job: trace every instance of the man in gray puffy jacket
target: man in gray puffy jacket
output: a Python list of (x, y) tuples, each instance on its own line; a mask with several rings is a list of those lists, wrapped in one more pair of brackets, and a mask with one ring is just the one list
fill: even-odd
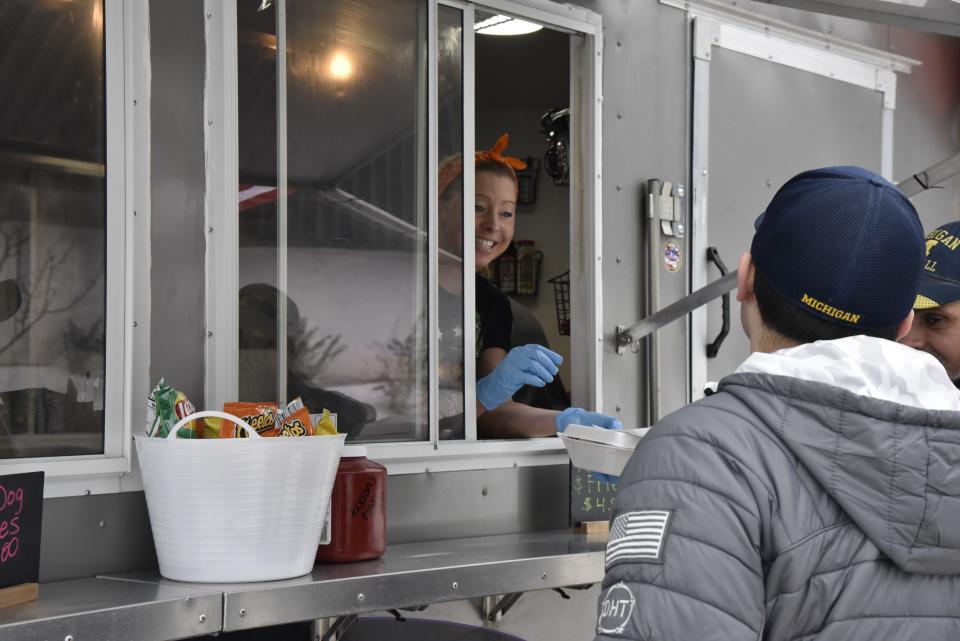
[(803, 641), (960, 640), (960, 395), (935, 357), (894, 342), (908, 332), (925, 253), (923, 230), (911, 204), (892, 184), (872, 173), (855, 167), (833, 167), (801, 173), (783, 186), (758, 221), (751, 249), (740, 261), (738, 298), (742, 304), (742, 322), (753, 352), (711, 395), (664, 418), (646, 435), (622, 474), (606, 552), (606, 572), (598, 612), (597, 639), (648, 641)]

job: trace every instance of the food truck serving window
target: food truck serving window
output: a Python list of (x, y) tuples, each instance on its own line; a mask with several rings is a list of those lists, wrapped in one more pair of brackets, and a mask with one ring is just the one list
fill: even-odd
[[(224, 51), (234, 50), (229, 40), (236, 38), (236, 71), (223, 62), (224, 87), (236, 82), (237, 148), (226, 151), (221, 166), (237, 168), (222, 180), (237, 189), (236, 216), (220, 222), (236, 225), (236, 236), (214, 234), (215, 252), (208, 256), (208, 275), (221, 276), (223, 283), (207, 281), (208, 307), (235, 311), (231, 322), (208, 333), (207, 407), (235, 400), (288, 402), (299, 396), (314, 415), (329, 409), (349, 442), (386, 443), (412, 454), (479, 443), (475, 389), (478, 351), (481, 347), (475, 257), (474, 231), (475, 181), (473, 162), (449, 173), (450, 162), (490, 147), (496, 139), (477, 140), (475, 20), (482, 11), (467, 3), (420, 0), (340, 0), (333, 2), (240, 0), (223, 21)], [(594, 183), (583, 189), (556, 187), (562, 203), (550, 223), (563, 244), (555, 253), (587, 298), (596, 296), (592, 222)], [(540, 131), (542, 113), (552, 107), (570, 107), (570, 49), (589, 62), (575, 93), (589, 110), (570, 109), (586, 122), (595, 123), (597, 87), (582, 80), (595, 78), (599, 26), (585, 21), (589, 36), (553, 32), (554, 60), (561, 60), (559, 105), (529, 106), (527, 142), (512, 147), (541, 157), (548, 147)], [(577, 210), (585, 212), (583, 265), (571, 264), (570, 240), (572, 192), (585, 196)], [(570, 162), (572, 185), (594, 174), (594, 131), (578, 129), (584, 145), (573, 149), (589, 161)], [(582, 379), (597, 381), (598, 348), (582, 349)], [(551, 332), (557, 323), (550, 272), (540, 279)], [(597, 318), (578, 323), (579, 343), (596, 345)], [(531, 446), (535, 451), (559, 451), (559, 443), (499, 446), (503, 453)], [(589, 382), (573, 395), (585, 406), (597, 400)], [(535, 185), (525, 183), (525, 202), (532, 210)], [(569, 11), (558, 4), (557, 19), (570, 24)], [(236, 257), (236, 274), (222, 272)], [(229, 106), (232, 89), (225, 89), (224, 105)], [(570, 403), (561, 389), (560, 409)], [(208, 112), (219, 110), (208, 98)]]
[(127, 254), (122, 212), (125, 198), (122, 27), (122, 4), (113, 0), (79, 0), (75, 2), (0, 2), (0, 149), (0, 474), (41, 468), (50, 475), (119, 472), (129, 468), (129, 446), (122, 417), (124, 386), (124, 276)]

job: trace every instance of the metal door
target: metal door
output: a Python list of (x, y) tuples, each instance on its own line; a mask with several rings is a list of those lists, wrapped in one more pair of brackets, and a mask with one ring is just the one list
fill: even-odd
[[(708, 195), (708, 244), (714, 247), (729, 269), (735, 269), (741, 253), (750, 249), (754, 221), (778, 189), (790, 177), (806, 169), (830, 165), (857, 165), (880, 172), (883, 94), (867, 89), (721, 48), (714, 52), (711, 71), (709, 176), (710, 188)], [(732, 372), (749, 353), (749, 344), (739, 324), (739, 304), (731, 294), (730, 332), (715, 358), (708, 359), (707, 376), (712, 382)], [(708, 306), (708, 339), (712, 340), (721, 329), (721, 301), (715, 301)]]
[[(885, 52), (843, 42), (780, 23), (774, 24), (742, 13), (730, 14), (690, 6), (694, 23), (693, 56), (692, 174), (691, 289), (695, 290), (720, 276), (718, 268), (707, 260), (707, 247), (714, 247), (728, 270), (735, 270), (742, 252), (749, 250), (755, 220), (783, 182), (803, 170), (830, 165), (860, 165), (891, 178), (893, 123), (897, 72), (908, 72), (915, 61)], [(708, 359), (706, 347), (721, 331), (721, 301), (716, 301), (692, 313), (690, 398), (702, 397), (704, 384), (730, 374), (749, 353), (749, 345), (740, 325), (740, 308), (731, 291), (728, 336), (716, 356)]]

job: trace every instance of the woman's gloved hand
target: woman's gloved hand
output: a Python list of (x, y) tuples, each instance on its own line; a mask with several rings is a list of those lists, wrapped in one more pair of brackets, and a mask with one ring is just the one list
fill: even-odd
[[(581, 408), (571, 407), (557, 415), (556, 422), (558, 432), (563, 432), (570, 424), (601, 427), (607, 429), (622, 429), (623, 425), (619, 419), (596, 412), (585, 410)], [(619, 477), (605, 474), (595, 471), (590, 471), (592, 476), (602, 482), (618, 483)]]
[(556, 418), (557, 432), (563, 432), (569, 424), (576, 424), (588, 426), (595, 426), (607, 429), (622, 429), (623, 425), (619, 419), (596, 412), (589, 411), (581, 408), (571, 407), (559, 413)]
[(477, 382), (476, 399), (487, 411), (492, 410), (508, 400), (525, 384), (543, 388), (547, 383), (552, 382), (563, 360), (562, 356), (540, 345), (530, 344), (513, 348), (491, 373)]

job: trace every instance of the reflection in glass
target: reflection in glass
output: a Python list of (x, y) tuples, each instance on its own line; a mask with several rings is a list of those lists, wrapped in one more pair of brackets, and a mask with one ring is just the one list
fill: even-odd
[[(472, 327), (465, 331), (463, 312), (463, 190), (448, 187), (438, 197), (438, 322), (439, 326), (438, 383), (438, 401), (441, 439), (464, 438), (464, 340), (474, 337)], [(438, 146), (441, 167), (463, 157), (462, 12), (451, 7), (439, 6), (438, 11)]]
[[(352, 440), (419, 440), (428, 438), (427, 295), (427, 211), (425, 187), (426, 19), (419, 0), (356, 0), (318, 3), (306, 0), (286, 1), (286, 96), (288, 197), (287, 238), (277, 239), (276, 178), (276, 29), (270, 22), (274, 9), (238, 6), (238, 29), (253, 31), (240, 37), (241, 184), (254, 189), (250, 207), (241, 206), (240, 388), (249, 400), (271, 400), (275, 397), (277, 298), (287, 305), (288, 399), (299, 394), (313, 413), (326, 408), (338, 414), (338, 427)], [(277, 241), (287, 244), (287, 292), (277, 296)], [(261, 42), (259, 56), (243, 53), (243, 42)]]
[(0, 2), (0, 177), (0, 459), (103, 453), (104, 431), (106, 202), (105, 195), (105, 87), (103, 1), (82, 0), (66, 3)]

